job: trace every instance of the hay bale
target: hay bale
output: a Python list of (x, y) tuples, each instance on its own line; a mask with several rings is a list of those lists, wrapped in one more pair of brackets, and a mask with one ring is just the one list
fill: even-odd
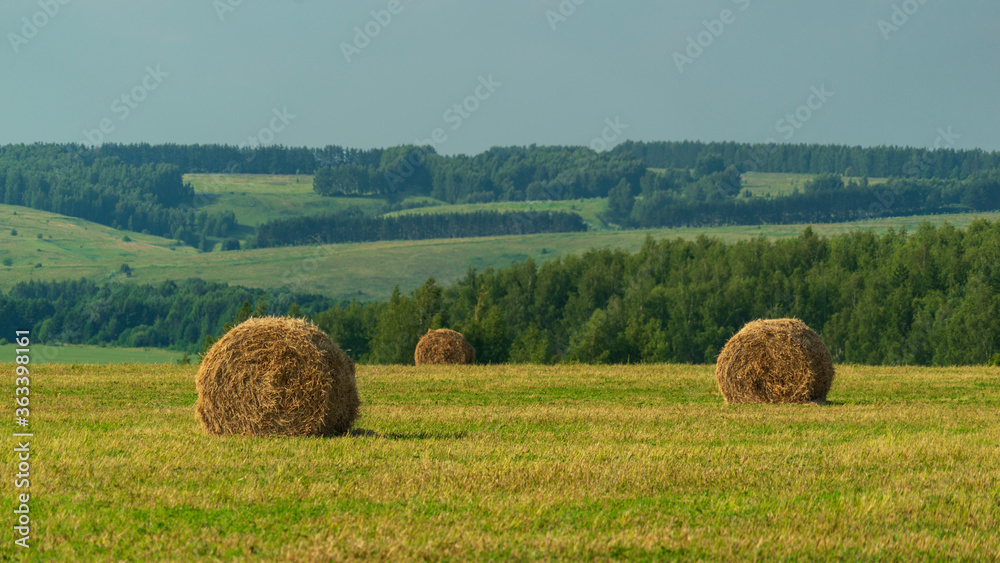
[(824, 402), (834, 377), (834, 368), (829, 351), (815, 332), (797, 318), (751, 321), (729, 340), (718, 357), (715, 372), (720, 391), (728, 404), (755, 403), (793, 403)]
[(304, 320), (276, 317), (250, 318), (233, 328), (215, 343), (203, 359), (196, 378), (198, 394), (197, 412), (204, 428), (213, 435), (296, 436), (342, 434), (348, 431), (356, 417), (360, 402), (356, 387), (354, 362), (315, 325)]
[(415, 352), (415, 361), (416, 365), (427, 364), (473, 364), (475, 360), (475, 350), (461, 333), (447, 329), (440, 329), (436, 330), (430, 330), (418, 342)]

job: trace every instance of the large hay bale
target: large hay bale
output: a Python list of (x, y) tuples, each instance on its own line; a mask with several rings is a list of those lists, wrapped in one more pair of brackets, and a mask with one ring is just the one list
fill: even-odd
[(205, 429), (215, 435), (297, 436), (339, 434), (347, 432), (356, 418), (360, 402), (356, 387), (354, 363), (326, 334), (311, 323), (300, 319), (264, 317), (250, 319), (233, 328), (215, 343), (203, 359), (196, 378), (198, 394), (197, 412)]
[(475, 350), (461, 333), (447, 329), (440, 329), (436, 330), (430, 330), (418, 342), (415, 352), (415, 361), (416, 365), (427, 364), (473, 364), (475, 360)]
[(834, 377), (834, 368), (829, 351), (815, 332), (798, 319), (754, 320), (742, 328), (725, 346), (718, 357), (715, 372), (719, 389), (728, 404), (751, 403), (793, 403), (824, 402)]

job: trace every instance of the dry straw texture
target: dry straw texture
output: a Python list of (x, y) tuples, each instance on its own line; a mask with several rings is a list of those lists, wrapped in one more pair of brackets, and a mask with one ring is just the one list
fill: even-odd
[(755, 320), (744, 326), (724, 347), (717, 360), (716, 375), (719, 388), (728, 404), (751, 403), (801, 403), (825, 401), (834, 377), (834, 368), (829, 351), (815, 332), (798, 319)]
[(205, 429), (215, 435), (297, 436), (339, 434), (347, 432), (356, 418), (360, 402), (356, 387), (354, 363), (327, 335), (311, 323), (299, 319), (264, 317), (250, 319), (233, 328), (212, 347), (203, 360), (196, 379), (198, 394), (197, 412)]
[(427, 364), (473, 364), (475, 360), (475, 350), (461, 333), (447, 329), (431, 330), (419, 340), (415, 352), (415, 361), (416, 365)]

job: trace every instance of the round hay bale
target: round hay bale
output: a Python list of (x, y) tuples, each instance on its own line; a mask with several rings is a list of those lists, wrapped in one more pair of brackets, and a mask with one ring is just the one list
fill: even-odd
[(436, 330), (430, 330), (418, 342), (415, 352), (415, 361), (416, 365), (429, 364), (473, 364), (475, 360), (475, 350), (461, 333), (447, 329), (440, 329)]
[(326, 334), (311, 323), (303, 320), (277, 317), (250, 318), (233, 328), (215, 343), (204, 358), (196, 376), (198, 396), (197, 411), (203, 426), (210, 433), (216, 435), (294, 436), (342, 434), (347, 432), (356, 418), (360, 402), (356, 387), (354, 363)]
[(728, 404), (763, 403), (793, 403), (824, 402), (834, 377), (834, 368), (829, 351), (815, 332), (798, 319), (753, 320), (728, 341), (718, 357), (715, 372), (719, 389)]

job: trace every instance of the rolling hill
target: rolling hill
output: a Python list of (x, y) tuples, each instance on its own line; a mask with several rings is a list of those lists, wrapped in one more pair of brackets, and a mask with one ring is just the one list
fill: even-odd
[[(540, 261), (593, 248), (609, 247), (637, 250), (647, 236), (695, 238), (703, 234), (729, 241), (759, 236), (774, 238), (797, 236), (806, 225), (795, 225), (633, 230), (416, 241), (396, 241), (203, 253), (167, 239), (118, 230), (77, 219), (21, 207), (0, 205), (0, 291), (20, 281), (90, 278), (96, 280), (121, 279), (121, 266), (127, 263), (132, 272), (131, 282), (145, 283), (196, 278), (259, 288), (289, 287), (296, 291), (318, 293), (342, 299), (376, 300), (387, 298), (397, 284), (404, 290), (415, 288), (431, 276), (443, 282), (458, 278), (470, 268), (504, 267), (529, 258)], [(924, 222), (965, 226), (978, 218), (1000, 221), (1000, 212), (890, 218), (864, 222), (814, 225), (814, 230), (821, 235), (830, 235), (856, 229), (914, 229)]]

